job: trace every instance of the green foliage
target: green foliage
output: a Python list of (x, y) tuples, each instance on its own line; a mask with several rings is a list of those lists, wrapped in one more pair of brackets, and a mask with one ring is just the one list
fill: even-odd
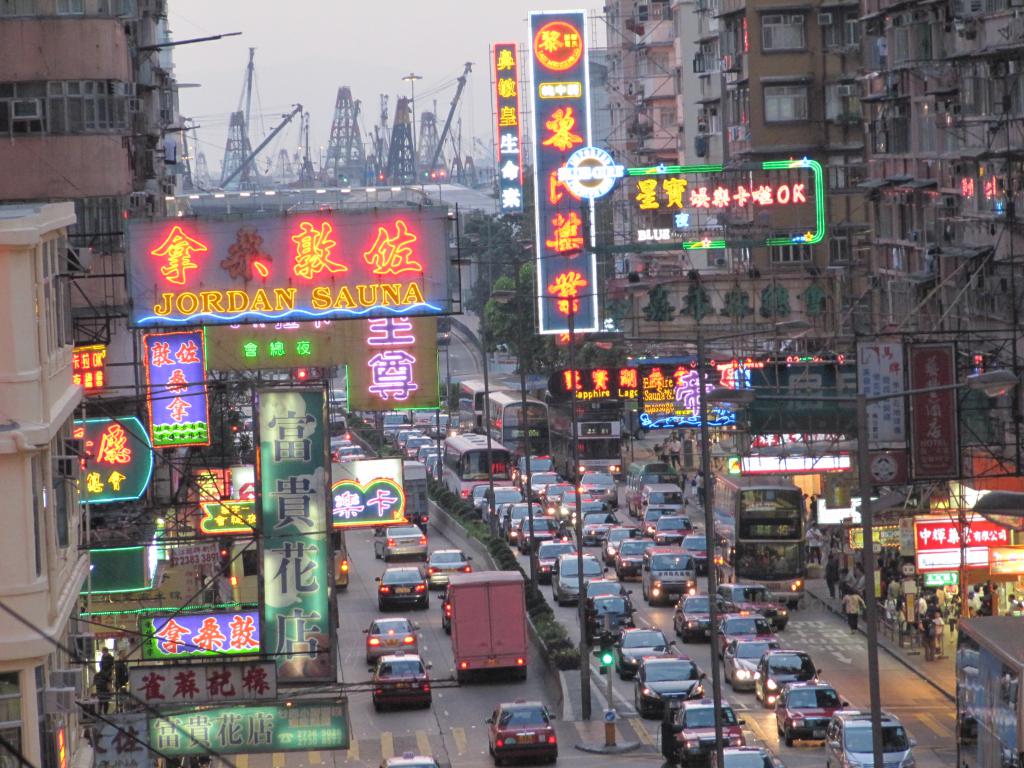
[(674, 308), (668, 300), (668, 291), (661, 285), (655, 285), (649, 292), (649, 303), (641, 308), (646, 321), (653, 322), (668, 322), (673, 318), (674, 312)]

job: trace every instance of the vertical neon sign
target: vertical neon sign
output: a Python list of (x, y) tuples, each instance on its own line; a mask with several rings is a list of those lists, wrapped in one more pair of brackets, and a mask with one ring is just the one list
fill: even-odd
[(152, 441), (154, 448), (209, 445), (209, 406), (205, 381), (206, 375), (204, 335), (202, 330), (145, 334), (143, 340), (147, 386), (147, 403)]
[(531, 91), (534, 116), (534, 188), (536, 219), (536, 262), (539, 332), (543, 334), (562, 334), (568, 331), (570, 315), (576, 332), (598, 331), (596, 256), (590, 250), (594, 244), (593, 200), (580, 200), (557, 174), (573, 153), (591, 143), (588, 58), (584, 11), (531, 13), (529, 19), (531, 54)]
[(499, 207), (501, 213), (523, 213), (523, 162), (521, 142), (521, 127), (519, 63), (517, 45), (513, 43), (495, 43), (493, 47), (493, 76), (495, 99), (495, 120), (497, 143), (497, 160), (499, 191)]

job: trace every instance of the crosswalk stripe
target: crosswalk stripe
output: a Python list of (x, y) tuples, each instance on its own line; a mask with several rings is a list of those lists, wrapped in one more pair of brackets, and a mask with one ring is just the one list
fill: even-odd
[(381, 750), (383, 759), (387, 759), (394, 756), (394, 745), (393, 734), (390, 732), (381, 732), (380, 736)]
[(431, 747), (427, 732), (417, 730), (416, 735), (417, 747), (421, 755), (427, 755), (431, 754)]
[(354, 762), (358, 763), (360, 759), (359, 740), (355, 739), (350, 739), (350, 745), (346, 757), (346, 762)]
[(319, 765), (323, 763), (321, 755), (319, 751), (309, 751), (308, 756), (310, 765)]
[(455, 742), (457, 754), (462, 755), (467, 752), (467, 738), (464, 728), (460, 727), (453, 727), (451, 730)]
[(286, 758), (285, 753), (274, 752), (272, 756), (272, 764), (274, 768), (284, 768), (286, 764)]
[(950, 733), (949, 729), (942, 726), (929, 714), (921, 713), (917, 713), (916, 719), (937, 735), (941, 737), (948, 737)]
[(654, 746), (654, 741), (646, 728), (642, 719), (638, 718), (630, 718), (626, 720), (635, 732), (637, 737), (642, 744), (649, 746)]

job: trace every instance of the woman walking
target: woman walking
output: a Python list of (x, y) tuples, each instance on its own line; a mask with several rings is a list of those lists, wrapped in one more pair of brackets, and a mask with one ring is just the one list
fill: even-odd
[(863, 599), (857, 592), (850, 590), (843, 598), (842, 603), (843, 611), (846, 616), (852, 634), (857, 632), (860, 614), (866, 607)]

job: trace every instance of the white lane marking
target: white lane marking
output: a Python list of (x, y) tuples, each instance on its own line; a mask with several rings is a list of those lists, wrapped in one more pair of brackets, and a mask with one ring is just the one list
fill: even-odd
[(844, 656), (839, 653), (833, 650), (831, 655), (841, 662), (847, 665), (852, 664), (853, 659), (849, 657)]

